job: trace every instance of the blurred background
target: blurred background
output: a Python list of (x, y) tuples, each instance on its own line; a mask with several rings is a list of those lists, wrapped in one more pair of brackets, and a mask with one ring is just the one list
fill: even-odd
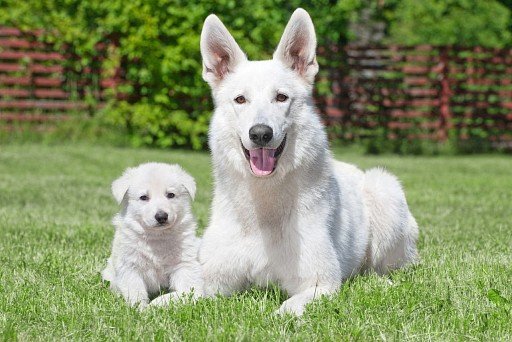
[(442, 0), (242, 1), (221, 1), (131, 0), (47, 0), (35, 1), (1, 0), (0, 5), (0, 143), (19, 141), (61, 143), (73, 141), (166, 148), (206, 149), (208, 124), (213, 106), (206, 83), (202, 80), (199, 38), (203, 21), (210, 12), (218, 14), (251, 60), (270, 58), (295, 7), (304, 7), (310, 14), (317, 30), (320, 71), (315, 91), (315, 98), (333, 144), (356, 144), (369, 153), (392, 152), (406, 154), (468, 153), (512, 150), (512, 0)]

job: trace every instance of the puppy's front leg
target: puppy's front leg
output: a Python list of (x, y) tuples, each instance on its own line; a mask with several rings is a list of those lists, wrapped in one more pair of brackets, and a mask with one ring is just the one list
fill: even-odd
[(152, 306), (167, 306), (171, 301), (180, 299), (190, 293), (193, 293), (193, 299), (203, 296), (203, 281), (200, 266), (198, 262), (194, 262), (194, 263), (182, 265), (175, 270), (170, 278), (170, 287), (173, 292), (165, 294), (154, 299), (150, 304)]
[(336, 290), (336, 286), (315, 286), (317, 287), (312, 287), (294, 295), (285, 301), (277, 311), (278, 314), (282, 314), (289, 313), (299, 316), (301, 316), (303, 313), (307, 304), (323, 295), (328, 295), (334, 293)]
[(116, 280), (116, 285), (118, 289), (127, 302), (132, 306), (137, 306), (142, 310), (149, 302), (148, 293), (144, 282), (142, 277), (134, 270), (124, 270), (122, 273), (117, 275)]

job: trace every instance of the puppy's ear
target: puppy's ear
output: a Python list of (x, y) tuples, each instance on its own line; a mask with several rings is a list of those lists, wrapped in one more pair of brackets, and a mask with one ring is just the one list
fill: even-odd
[(318, 71), (318, 64), (316, 60), (316, 36), (313, 23), (308, 13), (303, 8), (298, 8), (293, 13), (287, 25), (276, 50), (273, 56), (273, 60), (279, 60), (287, 66), (295, 71), (302, 77), (311, 84), (314, 82), (314, 78)]
[(121, 204), (126, 193), (128, 191), (133, 172), (133, 168), (129, 168), (124, 171), (124, 172), (122, 176), (114, 181), (111, 186), (112, 193), (114, 197), (118, 204)]
[(182, 179), (182, 183), (185, 188), (189, 194), (192, 200), (194, 200), (196, 191), (196, 184), (194, 178), (192, 177), (188, 174), (184, 172), (183, 171)]
[(211, 14), (205, 20), (201, 34), (200, 48), (203, 61), (203, 79), (213, 87), (217, 85), (228, 73), (232, 72), (239, 63), (248, 60), (232, 36), (217, 16)]

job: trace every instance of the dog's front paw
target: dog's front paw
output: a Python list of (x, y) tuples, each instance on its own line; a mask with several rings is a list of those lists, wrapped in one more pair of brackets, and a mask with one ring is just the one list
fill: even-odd
[(160, 296), (154, 299), (150, 302), (149, 306), (156, 307), (161, 307), (168, 306), (172, 302), (177, 302), (183, 296), (181, 296), (176, 292), (172, 292)]
[(148, 306), (149, 305), (149, 301), (145, 300), (140, 300), (142, 301), (138, 301), (130, 303), (131, 306), (136, 309), (140, 312), (144, 311)]
[(296, 297), (292, 297), (287, 300), (283, 302), (281, 306), (276, 312), (276, 314), (282, 315), (287, 314), (292, 314), (297, 316), (301, 316), (303, 313), (308, 302), (309, 301), (302, 299), (304, 298)]
[[(152, 300), (149, 304), (149, 306), (157, 307), (168, 306), (171, 302), (176, 303), (181, 302), (189, 298), (187, 293), (180, 293), (175, 291), (173, 292), (167, 293), (156, 298)], [(193, 300), (195, 300), (195, 297), (192, 297)]]

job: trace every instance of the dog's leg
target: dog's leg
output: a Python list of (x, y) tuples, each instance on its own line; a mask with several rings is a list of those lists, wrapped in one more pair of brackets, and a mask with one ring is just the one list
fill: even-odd
[(160, 296), (154, 299), (150, 302), (149, 307), (163, 307), (167, 306), (172, 302), (176, 302), (181, 298), (183, 298), (179, 293), (175, 292), (171, 292)]
[(115, 276), (115, 271), (113, 267), (111, 258), (110, 257), (107, 261), (107, 264), (105, 268), (101, 273), (102, 279), (105, 281), (112, 282)]
[(219, 294), (228, 296), (235, 292), (243, 290), (248, 285), (248, 281), (246, 278), (246, 272), (238, 268), (232, 263), (232, 259), (226, 261), (223, 263), (208, 263), (203, 264), (204, 280), (204, 293), (208, 296), (212, 296)]
[(277, 311), (276, 313), (281, 314), (290, 313), (298, 316), (302, 315), (304, 311), (307, 304), (317, 298), (323, 295), (328, 295), (334, 293), (336, 289), (336, 286), (318, 286), (316, 287), (312, 287), (294, 295), (282, 303), (281, 307)]
[(196, 279), (195, 275), (184, 272), (178, 276), (181, 279), (173, 279), (174, 284), (178, 282), (181, 284), (173, 286), (174, 291), (158, 297), (151, 301), (150, 306), (168, 306), (171, 301), (178, 301), (184, 298), (185, 295), (193, 290), (193, 298), (195, 299), (202, 296), (213, 296), (217, 294), (229, 295), (239, 289), (236, 285), (219, 270), (215, 272), (211, 272), (213, 267), (205, 266), (210, 269), (209, 275), (204, 277), (204, 282), (202, 278)]
[(217, 217), (204, 234), (199, 252), (199, 260), (201, 265), (204, 282), (204, 291), (206, 296), (213, 296), (217, 294), (225, 295), (229, 295), (235, 292), (243, 290), (248, 284), (249, 269), (256, 259), (258, 259), (257, 250), (254, 246), (255, 242), (242, 236), (235, 228), (239, 228), (239, 223), (231, 220), (229, 215), (225, 215), (221, 218)]
[(197, 263), (192, 264), (184, 266), (175, 271), (171, 279), (170, 283), (172, 288), (179, 294), (185, 294), (193, 292), (194, 299), (203, 295), (203, 282), (200, 265)]
[(149, 300), (147, 290), (143, 278), (139, 274), (132, 270), (126, 271), (116, 277), (116, 286), (119, 291), (128, 303), (132, 306), (137, 306), (141, 309), (148, 305)]
[(170, 281), (170, 288), (174, 291), (155, 298), (150, 304), (152, 306), (168, 306), (171, 301), (175, 301), (186, 298), (187, 294), (193, 293), (193, 300), (203, 296), (203, 283), (200, 266), (197, 262), (193, 264), (184, 265), (176, 270), (172, 275)]
[(380, 275), (418, 261), (418, 256), (416, 246), (416, 241), (418, 237), (418, 225), (409, 210), (403, 189), (395, 176), (379, 168), (369, 169), (365, 174), (364, 193), (365, 203), (368, 211), (371, 235), (371, 240), (369, 252), (368, 268), (372, 269)]
[(226, 295), (230, 295), (234, 292), (243, 290), (248, 284), (248, 270), (250, 263), (247, 256), (242, 251), (246, 250), (235, 244), (231, 248), (226, 245), (220, 246), (216, 249), (203, 250), (200, 254), (200, 258), (204, 282), (204, 293), (208, 296), (213, 296), (217, 294)]

